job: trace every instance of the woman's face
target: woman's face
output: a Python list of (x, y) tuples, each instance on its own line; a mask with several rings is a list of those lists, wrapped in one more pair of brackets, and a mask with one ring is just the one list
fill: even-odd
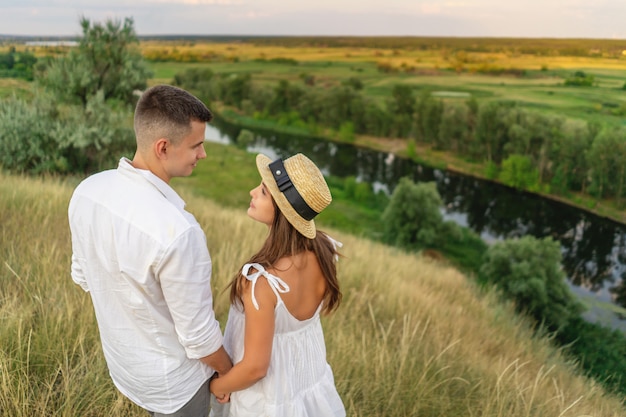
[(271, 226), (275, 215), (275, 210), (271, 194), (263, 182), (260, 185), (250, 191), (250, 195), (252, 198), (247, 213), (251, 218), (266, 225)]

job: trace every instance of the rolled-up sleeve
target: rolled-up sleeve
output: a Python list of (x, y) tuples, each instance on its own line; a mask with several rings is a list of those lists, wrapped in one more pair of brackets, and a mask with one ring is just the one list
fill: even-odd
[(88, 292), (89, 288), (83, 272), (83, 269), (81, 265), (78, 257), (74, 254), (72, 254), (71, 263), (71, 276), (73, 281), (81, 287), (84, 291)]
[(172, 317), (179, 340), (189, 358), (198, 359), (216, 352), (221, 346), (223, 342), (223, 336), (218, 322), (215, 318), (211, 285), (212, 262), (206, 244), (204, 234), (198, 225), (190, 228), (173, 242), (167, 250), (157, 268), (157, 278), (160, 282), (164, 297)]

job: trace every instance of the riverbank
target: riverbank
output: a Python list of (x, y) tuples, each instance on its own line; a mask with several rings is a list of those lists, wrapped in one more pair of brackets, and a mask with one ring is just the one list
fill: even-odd
[[(485, 175), (486, 165), (482, 163), (462, 159), (449, 152), (433, 150), (429, 145), (412, 143), (413, 150), (409, 153), (409, 143), (408, 139), (376, 137), (364, 135), (354, 135), (347, 139), (331, 129), (318, 128), (314, 131), (301, 127), (286, 126), (269, 120), (261, 120), (242, 115), (237, 109), (217, 103), (212, 103), (212, 108), (217, 115), (229, 123), (250, 128), (258, 128), (274, 130), (281, 133), (305, 136), (312, 136), (339, 143), (346, 143), (356, 146), (382, 152), (390, 153), (398, 157), (411, 159), (415, 162), (434, 168), (445, 170), (506, 186), (506, 185)], [(588, 195), (581, 193), (570, 193), (566, 196), (523, 190), (524, 192), (537, 195), (547, 199), (571, 206), (620, 224), (626, 225), (626, 210), (618, 209), (612, 200), (598, 200)]]

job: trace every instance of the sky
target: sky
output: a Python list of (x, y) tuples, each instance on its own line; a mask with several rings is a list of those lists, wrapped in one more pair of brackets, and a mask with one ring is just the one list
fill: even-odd
[(67, 36), (81, 35), (79, 19), (85, 17), (94, 22), (131, 17), (134, 21), (135, 32), (140, 36), (159, 35), (264, 35), (323, 36), (436, 36), (469, 37), (580, 38), (626, 39), (626, 0), (380, 0), (117, 0), (0, 0), (0, 35)]

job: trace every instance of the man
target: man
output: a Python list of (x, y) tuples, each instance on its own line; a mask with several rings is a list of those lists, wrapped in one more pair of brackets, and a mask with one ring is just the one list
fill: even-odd
[(154, 416), (200, 417), (208, 415), (209, 401), (208, 380), (215, 373), (224, 374), (233, 366), (222, 345), (222, 333), (214, 315), (210, 282), (212, 266), (203, 231), (193, 216), (184, 210), (185, 203), (169, 185), (171, 178), (190, 175), (199, 160), (205, 158), (204, 139), (206, 124), (213, 116), (202, 102), (184, 90), (169, 85), (158, 85), (144, 91), (135, 108), (134, 123), (137, 147), (133, 160), (122, 158), (117, 168), (96, 174), (84, 180), (73, 193), (68, 210), (73, 249), (71, 273), (73, 280), (91, 294), (103, 350), (112, 380), (121, 393)]

